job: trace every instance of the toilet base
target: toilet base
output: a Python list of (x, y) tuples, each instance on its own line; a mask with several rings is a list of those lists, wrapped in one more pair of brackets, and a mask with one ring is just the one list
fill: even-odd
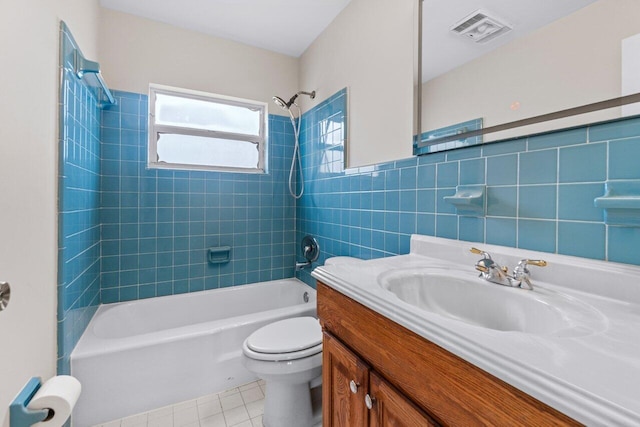
[(289, 384), (274, 382), (268, 382), (263, 417), (263, 427), (307, 427), (320, 425), (322, 420), (322, 398), (321, 385), (311, 390), (308, 382), (300, 384)]

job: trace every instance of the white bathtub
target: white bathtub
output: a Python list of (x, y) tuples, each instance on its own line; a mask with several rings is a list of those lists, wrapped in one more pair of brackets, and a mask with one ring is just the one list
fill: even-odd
[(231, 388), (257, 379), (241, 365), (241, 345), (245, 338), (260, 327), (277, 320), (292, 317), (316, 314), (316, 291), (297, 279), (286, 279), (214, 290), (105, 305), (100, 306), (71, 355), (71, 373), (82, 383), (82, 393), (73, 414), (74, 427), (85, 427)]

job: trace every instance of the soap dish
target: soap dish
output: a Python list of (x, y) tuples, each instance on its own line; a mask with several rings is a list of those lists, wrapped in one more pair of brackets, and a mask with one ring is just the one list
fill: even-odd
[(459, 215), (478, 216), (484, 216), (486, 203), (485, 204), (486, 189), (486, 185), (461, 185), (456, 187), (456, 193), (452, 196), (445, 196), (443, 201), (454, 205)]
[(594, 206), (604, 209), (604, 222), (609, 225), (633, 227), (640, 227), (640, 180), (623, 180), (621, 181), (607, 181), (605, 184), (605, 194), (594, 199)]

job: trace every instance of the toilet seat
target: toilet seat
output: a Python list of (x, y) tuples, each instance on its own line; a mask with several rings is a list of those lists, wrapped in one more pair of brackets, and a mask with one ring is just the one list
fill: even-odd
[(320, 325), (318, 320), (312, 317), (299, 317), (278, 321), (263, 327), (251, 334), (243, 343), (243, 351), (245, 355), (253, 359), (270, 361), (302, 359), (320, 353), (322, 349), (322, 334)]

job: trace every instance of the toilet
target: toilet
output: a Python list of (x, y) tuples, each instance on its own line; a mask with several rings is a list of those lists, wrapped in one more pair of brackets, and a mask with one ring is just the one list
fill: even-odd
[(312, 389), (315, 398), (321, 396), (316, 385), (321, 384), (322, 364), (322, 334), (319, 322), (315, 317), (297, 317), (278, 321), (265, 326), (252, 333), (243, 343), (243, 363), (245, 368), (266, 382), (266, 392), (263, 422), (264, 427), (308, 427), (318, 424), (321, 419), (321, 411), (318, 404), (319, 398), (312, 399)]
[(363, 260), (358, 258), (347, 256), (337, 256), (333, 257), (327, 258), (324, 264), (325, 266), (340, 265), (346, 265), (350, 264), (363, 262)]

